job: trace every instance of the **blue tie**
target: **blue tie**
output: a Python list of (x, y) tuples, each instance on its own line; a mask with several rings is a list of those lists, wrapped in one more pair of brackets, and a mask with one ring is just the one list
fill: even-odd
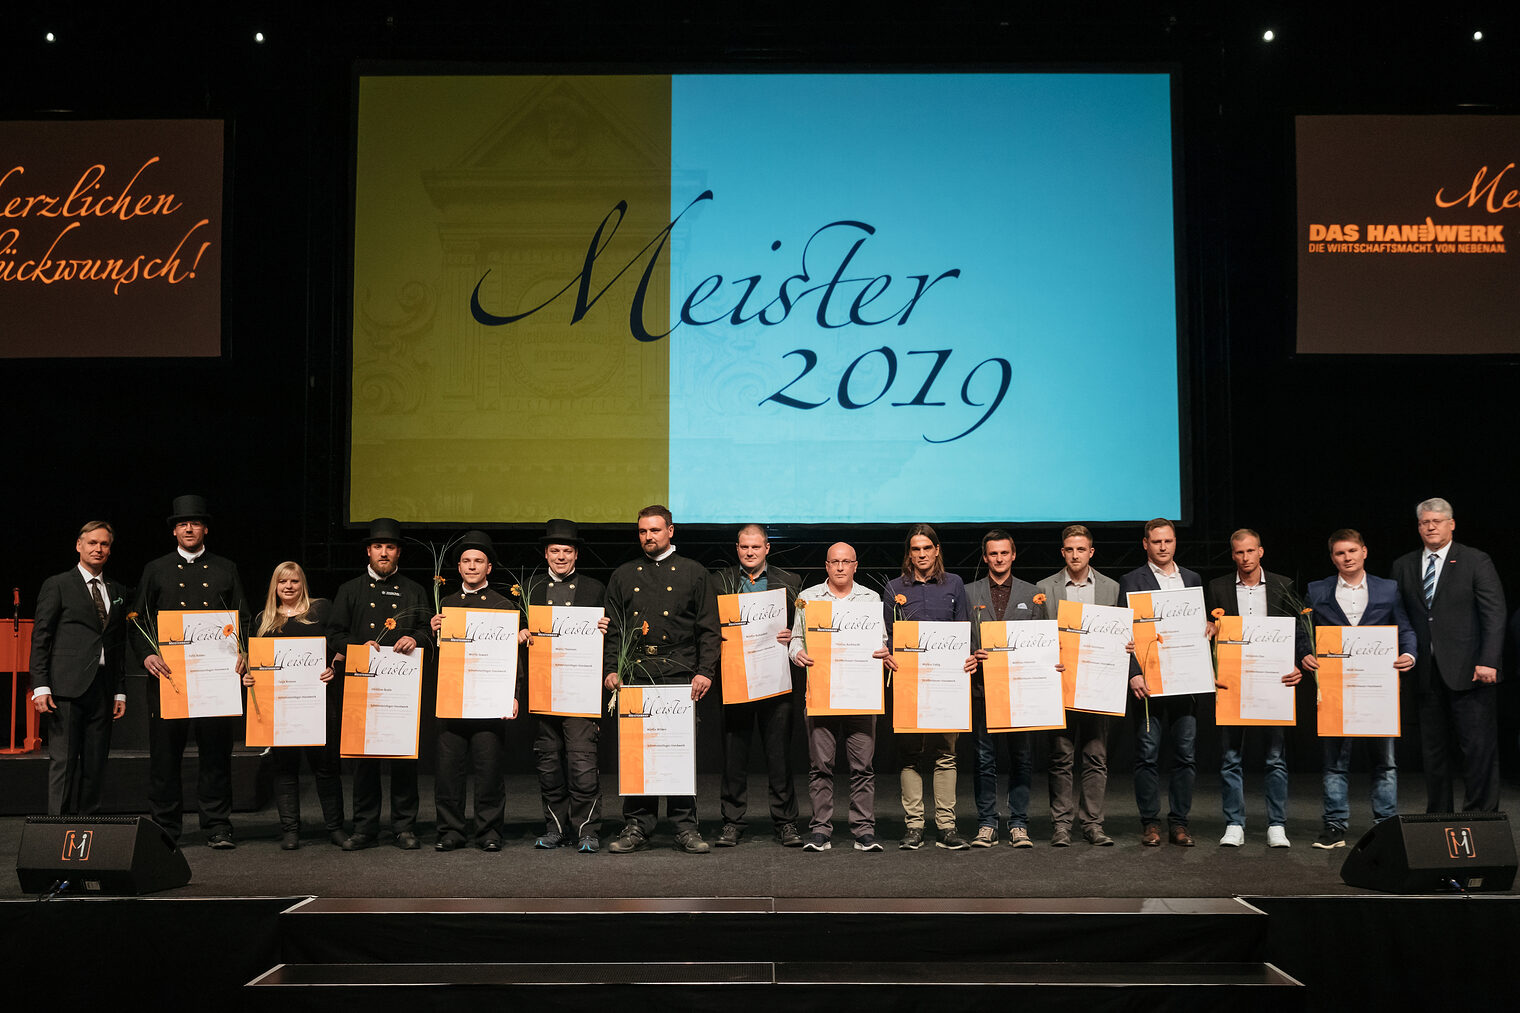
[(1437, 553), (1431, 553), (1428, 558), (1427, 566), (1424, 573), (1422, 582), (1424, 601), (1427, 609), (1432, 605), (1436, 581), (1435, 565), (1438, 557)]

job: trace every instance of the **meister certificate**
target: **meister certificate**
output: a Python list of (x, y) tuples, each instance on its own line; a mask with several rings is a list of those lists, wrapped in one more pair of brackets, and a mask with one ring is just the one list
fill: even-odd
[(603, 635), (597, 626), (605, 611), (600, 607), (536, 605), (530, 611), (529, 625), (532, 638), (529, 643), (529, 709), (532, 713), (593, 718), (600, 718), (603, 686)]
[(241, 676), (237, 671), (239, 648), (237, 613), (227, 610), (177, 611), (168, 610), (158, 613), (159, 656), (170, 669), (170, 675), (160, 679), (160, 716), (166, 719), (176, 719), (243, 715)]
[(326, 715), (327, 685), (320, 680), (327, 668), (325, 639), (320, 637), (296, 637), (290, 638), (252, 637), (249, 641), (248, 669), (254, 681), (247, 691), (248, 702), (245, 743), (250, 747), (283, 746), (320, 746), (326, 744)]
[(345, 678), (340, 745), (342, 757), (372, 757), (417, 758), (421, 710), (421, 678), (425, 651), (420, 646), (405, 656), (392, 648), (349, 645), (345, 657), (348, 674)]
[(989, 657), (983, 664), (983, 681), (988, 731), (1003, 731), (1064, 728), (1065, 721), (1062, 679), (1057, 667), (1061, 660), (1056, 620), (1029, 620), (1025, 621), (985, 621), (980, 626), (981, 642)]
[(441, 718), (490, 719), (513, 717), (519, 647), (517, 640), (520, 613), (515, 610), (480, 609), (451, 606), (443, 608), (439, 647), (437, 716)]
[(1296, 688), (1282, 684), (1282, 677), (1295, 670), (1294, 648), (1296, 620), (1292, 617), (1254, 616), (1224, 616), (1217, 621), (1216, 646), (1220, 687), (1216, 696), (1216, 723), (1221, 726), (1242, 725), (1294, 725)]
[(807, 671), (807, 714), (813, 716), (885, 713), (883, 661), (873, 656), (885, 644), (885, 626), (880, 600), (841, 601), (827, 600), (804, 600), (797, 604), (804, 612), (804, 649), (814, 663)]
[(723, 702), (727, 704), (745, 702), (787, 694), (792, 691), (792, 676), (786, 646), (777, 641), (777, 635), (787, 627), (787, 606), (784, 589), (778, 588), (761, 592), (717, 595), (717, 600), (721, 637), (721, 677)]
[(894, 623), (892, 633), (892, 653), (899, 667), (893, 678), (894, 731), (903, 732), (966, 732), (971, 730), (970, 676), (963, 667), (971, 652), (970, 622), (964, 621), (950, 622), (900, 620)]
[(1093, 605), (1061, 600), (1058, 605), (1057, 622), (1060, 645), (1064, 702), (1067, 709), (1120, 716), (1125, 713), (1128, 690), (1130, 657), (1127, 648), (1132, 636), (1133, 610), (1129, 608)]
[(1397, 626), (1374, 626), (1352, 627), (1316, 626), (1316, 656), (1320, 662), (1317, 674), (1319, 691), (1318, 732), (1321, 737), (1395, 737), (1400, 736), (1399, 673), (1393, 666), (1399, 655)]
[(691, 698), (691, 684), (662, 686), (622, 687), (618, 694), (619, 795), (691, 796), (695, 794), (695, 703)]
[(1214, 692), (1214, 670), (1206, 633), (1207, 621), (1202, 588), (1128, 592), (1128, 605), (1134, 610), (1133, 629), (1136, 657), (1142, 666), (1150, 695), (1160, 697)]

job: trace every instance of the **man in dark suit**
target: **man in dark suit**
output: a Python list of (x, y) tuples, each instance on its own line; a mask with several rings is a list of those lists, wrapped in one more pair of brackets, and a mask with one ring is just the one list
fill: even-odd
[[(723, 706), (725, 766), (719, 794), (723, 825), (715, 844), (720, 847), (737, 846), (746, 827), (748, 765), (752, 739), (758, 726), (768, 777), (768, 800), (775, 838), (783, 847), (801, 847), (805, 843), (796, 825), (798, 810), (790, 746), (794, 727), (792, 693)], [(767, 564), (770, 546), (764, 527), (751, 523), (739, 529), (736, 539), (737, 564), (717, 571), (709, 583), (714, 597), (714, 613), (718, 593), (746, 593), (782, 589), (787, 600), (787, 623), (778, 640), (789, 645), (796, 598), (802, 587), (798, 574)]]
[[(1168, 826), (1170, 843), (1190, 848), (1195, 844), (1187, 829), (1195, 779), (1196, 695), (1160, 696), (1133, 710), (1136, 739), (1135, 793), (1142, 826), (1141, 841), (1144, 846), (1160, 846), (1158, 762), (1163, 732), (1170, 735), (1172, 746), (1172, 768), (1170, 772)], [(1203, 586), (1200, 575), (1175, 563), (1176, 535), (1172, 521), (1158, 517), (1145, 524), (1142, 543), (1148, 562), (1119, 578), (1121, 604), (1129, 593)], [(1150, 695), (1139, 659), (1132, 656), (1130, 687), (1136, 701), (1143, 701)]]
[(970, 846), (984, 848), (996, 845), (998, 825), (996, 792), (997, 780), (997, 748), (999, 740), (1006, 741), (1009, 755), (1009, 798), (1008, 843), (1015, 848), (1033, 847), (1028, 832), (1028, 808), (1032, 771), (1033, 732), (988, 733), (983, 668), (989, 654), (981, 646), (981, 623), (1044, 619), (1044, 609), (1036, 603), (1037, 587), (1011, 575), (1016, 549), (1012, 536), (1003, 529), (992, 529), (982, 538), (982, 557), (989, 575), (967, 585), (966, 592), (971, 616), (972, 646), (979, 666), (973, 676), (972, 720), (976, 746), (976, 762), (973, 783), (979, 826)]
[[(1243, 527), (1232, 534), (1230, 541), (1236, 572), (1212, 580), (1206, 588), (1205, 603), (1210, 616), (1220, 611), (1226, 616), (1295, 616), (1292, 600), (1292, 584), (1286, 577), (1265, 571), (1260, 564), (1264, 552), (1258, 532)], [(1222, 806), (1227, 826), (1219, 845), (1239, 848), (1244, 842), (1244, 812), (1242, 755), (1247, 726), (1220, 726)], [(1284, 754), (1285, 726), (1266, 726), (1261, 729), (1266, 740), (1264, 785), (1268, 816), (1268, 847), (1287, 848), (1291, 846), (1285, 831), (1288, 770)], [(1282, 677), (1283, 684), (1295, 687), (1301, 680), (1301, 672), (1296, 668)], [(1211, 637), (1216, 632), (1210, 623)]]
[(123, 588), (102, 575), (115, 537), (110, 523), (92, 520), (82, 527), (76, 541), (77, 567), (44, 580), (38, 595), (32, 643), (33, 703), (38, 713), (47, 716), (49, 765), (48, 808), (49, 815), (98, 814), (113, 722), (126, 714), (124, 655), (126, 620)]
[[(581, 853), (595, 853), (600, 849), (599, 820), (601, 799), (598, 758), (600, 727), (598, 718), (538, 714), (535, 747), (542, 804), (546, 818), (546, 832), (535, 841), (535, 848), (548, 849), (573, 843)], [(599, 581), (576, 571), (581, 542), (575, 522), (564, 519), (548, 520), (545, 535), (540, 539), (548, 570), (548, 578), (530, 588), (530, 605), (600, 607), (605, 603), (605, 586)], [(603, 635), (607, 632), (609, 621), (604, 615), (598, 624)]]
[[(1337, 530), (1328, 541), (1337, 574), (1308, 584), (1308, 601), (1316, 624), (1339, 626), (1397, 625), (1400, 654), (1392, 665), (1402, 673), (1415, 665), (1416, 637), (1400, 599), (1397, 582), (1365, 573), (1368, 551), (1360, 533), (1350, 528)], [(1344, 846), (1349, 817), (1347, 774), (1355, 738), (1322, 737), (1323, 757), (1324, 828), (1312, 846), (1327, 850)], [(1372, 773), (1371, 798), (1374, 821), (1378, 823), (1397, 814), (1397, 773), (1393, 737), (1365, 737), (1371, 755)], [(1305, 630), (1298, 630), (1298, 649), (1301, 669), (1312, 672), (1320, 666)]]
[(1416, 685), (1427, 794), (1427, 812), (1452, 812), (1454, 803), (1452, 782), (1455, 756), (1461, 757), (1464, 786), (1463, 811), (1498, 811), (1499, 801), (1497, 690), (1505, 627), (1505, 602), (1500, 577), (1487, 553), (1452, 542), (1455, 524), (1451, 504), (1437, 497), (1421, 502), (1415, 509), (1424, 549), (1396, 559), (1391, 572), (1417, 637)]
[[(151, 677), (148, 682), (150, 759), (149, 807), (154, 820), (177, 841), (182, 828), (183, 813), (182, 762), (191, 729), (195, 732), (199, 770), (197, 788), (200, 822), (210, 848), (234, 849), (231, 820), (232, 802), (231, 761), (233, 742), (242, 723), (238, 717), (164, 719), (160, 714), (160, 680), (173, 675), (153, 644), (140, 634), (131, 638), (137, 656)], [(134, 610), (156, 627), (160, 610), (229, 610), (238, 614), (240, 629), (247, 629), (248, 608), (234, 562), (209, 552), (204, 545), (211, 518), (204, 498), (188, 494), (174, 499), (168, 521), (177, 544), (175, 551), (149, 562), (140, 581)], [(246, 662), (240, 657), (237, 670), (244, 671)]]

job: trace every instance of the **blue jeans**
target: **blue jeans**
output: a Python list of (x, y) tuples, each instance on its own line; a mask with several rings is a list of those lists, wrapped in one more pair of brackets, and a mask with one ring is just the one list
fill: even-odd
[[(1327, 828), (1346, 831), (1349, 821), (1348, 778), (1352, 749), (1358, 740), (1354, 738), (1322, 738), (1324, 770), (1323, 776), (1324, 822)], [(1374, 822), (1380, 822), (1397, 814), (1397, 776), (1394, 739), (1388, 737), (1366, 738), (1371, 766), (1371, 805)]]
[[(1221, 772), (1223, 813), (1227, 824), (1245, 826), (1242, 767), (1242, 753), (1247, 726), (1221, 726)], [(1261, 728), (1265, 742), (1264, 766), (1265, 770), (1264, 790), (1269, 826), (1285, 826), (1285, 809), (1288, 790), (1288, 770), (1284, 755), (1284, 729), (1280, 726), (1266, 726)]]
[(1158, 823), (1160, 801), (1158, 763), (1163, 733), (1169, 734), (1171, 742), (1171, 767), (1169, 783), (1170, 810), (1167, 819), (1169, 827), (1186, 827), (1191, 806), (1195, 777), (1196, 699), (1190, 695), (1172, 697), (1150, 698), (1148, 723), (1144, 701), (1130, 700), (1137, 742), (1134, 780), (1136, 800), (1142, 826)]
[(976, 761), (973, 784), (979, 827), (998, 828), (997, 799), (997, 755), (999, 740), (1006, 741), (1010, 759), (1008, 828), (1028, 827), (1028, 807), (1032, 774), (1032, 733), (1026, 732), (993, 734), (988, 732), (984, 697), (972, 696), (973, 730), (976, 743)]

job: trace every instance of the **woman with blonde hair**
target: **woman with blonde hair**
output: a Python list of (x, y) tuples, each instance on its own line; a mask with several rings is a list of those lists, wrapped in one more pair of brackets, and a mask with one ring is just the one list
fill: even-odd
[[(338, 696), (331, 686), (334, 673), (327, 641), (330, 601), (310, 598), (304, 571), (294, 560), (277, 564), (270, 579), (264, 608), (252, 622), (253, 637), (321, 637), (328, 664), (320, 679), (328, 684), (326, 745), (275, 747), (271, 749), (275, 769), (274, 796), (282, 830), (281, 849), (292, 850), (299, 848), (300, 804), (299, 768), (303, 753), (313, 773), (330, 842), (339, 848), (344, 844), (342, 788), (338, 750), (339, 723)], [(244, 685), (253, 685), (252, 674), (244, 675)]]

